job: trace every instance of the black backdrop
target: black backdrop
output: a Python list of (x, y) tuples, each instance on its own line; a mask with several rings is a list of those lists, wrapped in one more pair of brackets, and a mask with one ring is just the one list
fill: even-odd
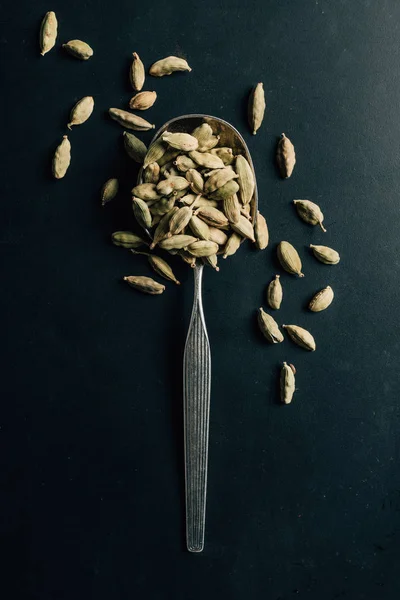
[[(394, 569), (400, 559), (400, 479), (398, 469), (399, 379), (398, 260), (399, 192), (400, 5), (395, 1), (346, 0), (173, 2), (32, 2), (24, 1), (4, 4), (1, 13), (2, 83), (1, 242), (2, 388), (0, 414), (0, 532), (3, 597), (9, 599), (148, 598), (155, 600), (244, 599), (341, 598), (381, 600), (399, 597), (400, 585)], [(108, 106), (125, 107), (132, 93), (127, 76), (132, 51), (137, 51), (147, 65), (168, 54), (184, 54), (192, 65), (192, 73), (147, 80), (145, 88), (158, 91), (157, 103), (146, 115), (158, 126), (180, 113), (203, 112), (225, 118), (244, 133), (256, 164), (261, 208), (269, 223), (272, 243), (262, 254), (246, 246), (217, 273), (207, 269), (204, 282), (204, 302), (213, 362), (206, 548), (202, 555), (187, 554), (184, 544), (182, 438), (182, 354), (192, 301), (192, 274), (187, 266), (173, 263), (183, 286), (168, 285), (164, 296), (144, 297), (121, 283), (123, 274), (151, 274), (146, 261), (110, 244), (111, 231), (133, 227), (128, 193), (138, 172), (122, 148), (122, 129), (107, 117)], [(255, 311), (263, 301), (266, 284), (277, 271), (275, 248), (280, 239), (289, 239), (302, 253), (305, 276), (301, 281), (282, 274), (285, 296), (278, 322), (295, 322), (312, 330), (318, 349), (312, 355), (286, 341), (275, 348), (263, 342), (254, 323)], [(55, 182), (50, 175), (51, 155), (64, 133), (70, 106), (83, 95), (94, 95), (95, 111), (88, 123), (71, 131), (72, 164), (64, 180)], [(264, 126), (254, 138), (245, 123), (248, 89), (263, 80), (268, 104)], [(291, 180), (278, 179), (273, 159), (277, 137), (283, 130), (293, 139), (299, 159)], [(326, 213), (326, 235), (298, 220), (291, 205), (292, 198), (309, 198), (320, 204)], [(282, 359), (296, 364), (298, 391), (290, 408), (277, 403), (277, 376)], [(51, 8), (59, 17), (58, 46), (42, 59), (38, 53), (38, 31), (42, 15)], [(309, 242), (330, 244), (342, 253), (341, 265), (331, 268), (318, 264), (306, 249)], [(329, 283), (337, 294), (329, 311), (316, 315), (304, 310), (311, 293)], [(65, 56), (59, 44), (73, 38), (86, 39), (94, 49), (94, 58), (84, 63)], [(99, 188), (112, 175), (121, 178), (121, 192), (115, 204), (99, 208)], [(152, 134), (139, 134), (146, 143)]]

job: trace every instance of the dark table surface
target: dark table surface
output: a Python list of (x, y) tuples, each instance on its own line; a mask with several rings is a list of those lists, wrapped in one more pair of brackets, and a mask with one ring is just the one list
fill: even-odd
[[(353, 0), (152, 2), (26, 1), (3, 4), (1, 23), (2, 84), (1, 243), (2, 387), (0, 415), (0, 506), (1, 582), (4, 599), (56, 600), (137, 598), (187, 600), (210, 598), (288, 600), (292, 598), (389, 600), (399, 597), (400, 522), (399, 425), (399, 276), (400, 4), (395, 0)], [(132, 93), (127, 76), (132, 51), (137, 51), (147, 66), (167, 54), (186, 55), (194, 71), (161, 79), (147, 78), (145, 88), (158, 91), (157, 104), (145, 115), (159, 126), (172, 116), (199, 111), (227, 119), (243, 133), (255, 160), (261, 209), (269, 222), (271, 241), (267, 251), (257, 253), (247, 245), (218, 272), (205, 272), (204, 303), (213, 361), (206, 547), (201, 556), (186, 553), (184, 539), (182, 398), (182, 355), (192, 302), (192, 272), (174, 260), (182, 286), (168, 285), (164, 296), (148, 297), (133, 291), (120, 281), (127, 273), (152, 275), (145, 260), (110, 244), (111, 231), (134, 227), (129, 194), (138, 169), (123, 151), (120, 127), (106, 116), (109, 106), (125, 107)], [(305, 278), (298, 280), (282, 273), (285, 296), (278, 322), (297, 323), (313, 331), (318, 351), (310, 354), (288, 342), (269, 347), (256, 331), (255, 311), (265, 300), (265, 286), (277, 270), (276, 243), (288, 238), (302, 254)], [(87, 123), (71, 132), (72, 162), (64, 181), (51, 179), (51, 156), (64, 133), (70, 106), (84, 95), (95, 96), (95, 112)], [(256, 138), (250, 135), (246, 121), (247, 92), (259, 80), (264, 82), (268, 106), (265, 121)], [(292, 179), (280, 181), (273, 164), (276, 141), (282, 130), (294, 141), (298, 160)], [(293, 198), (308, 198), (320, 204), (326, 214), (326, 234), (299, 221), (291, 204)], [(277, 403), (277, 376), (283, 359), (297, 365), (297, 391), (291, 407)], [(38, 50), (38, 30), (45, 11), (55, 10), (59, 20), (58, 46), (42, 59)], [(326, 313), (309, 314), (305, 307), (312, 293), (330, 283), (336, 292), (335, 301)], [(317, 263), (307, 249), (308, 243), (327, 244), (341, 251), (342, 263), (332, 268)], [(89, 41), (95, 57), (84, 63), (65, 56), (60, 44), (73, 38)], [(99, 188), (112, 175), (121, 178), (121, 193), (113, 205), (100, 209)], [(148, 143), (152, 134), (139, 135)]]

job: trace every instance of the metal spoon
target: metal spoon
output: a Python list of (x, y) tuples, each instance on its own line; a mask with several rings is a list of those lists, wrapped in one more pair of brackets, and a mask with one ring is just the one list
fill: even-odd
[[(185, 346), (183, 362), (184, 424), (185, 484), (186, 514), (186, 537), (187, 547), (190, 552), (202, 552), (204, 545), (207, 480), (210, 399), (211, 381), (211, 359), (210, 346), (203, 311), (201, 290), (203, 270), (203, 264), (197, 260), (194, 270), (194, 302)], [(219, 118), (201, 114), (189, 114), (169, 120), (156, 133), (151, 143), (155, 141), (167, 130), (171, 132), (190, 132), (205, 121), (210, 125), (214, 134), (220, 136), (219, 146), (231, 147), (235, 155), (243, 154), (255, 173), (250, 153), (244, 140), (238, 131), (227, 122)], [(251, 203), (251, 213), (254, 224), (257, 212), (258, 200), (257, 184)], [(138, 178), (138, 183), (142, 183), (142, 169)]]

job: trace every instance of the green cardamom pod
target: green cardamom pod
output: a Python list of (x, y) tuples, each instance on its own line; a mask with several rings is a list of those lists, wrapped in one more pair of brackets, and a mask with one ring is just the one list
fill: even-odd
[(88, 60), (93, 54), (93, 49), (86, 43), (80, 40), (72, 40), (67, 43), (62, 45), (62, 46), (68, 53), (76, 58), (83, 60)]
[(45, 14), (41, 24), (40, 35), (40, 45), (41, 55), (43, 56), (53, 48), (56, 42), (58, 25), (57, 19), (55, 13), (52, 11), (50, 11)]
[(280, 379), (280, 383), (281, 401), (285, 404), (290, 404), (292, 400), (295, 390), (295, 374), (292, 365), (288, 365), (285, 361), (281, 370)]
[(322, 230), (322, 231), (327, 232), (323, 225), (324, 216), (319, 206), (311, 201), (305, 200), (294, 200), (295, 207), (300, 217), (306, 222), (312, 225), (318, 224)]
[(237, 223), (240, 218), (240, 205), (238, 200), (237, 193), (227, 197), (223, 201), (223, 211), (228, 219), (230, 223)]
[(324, 310), (329, 307), (332, 302), (334, 297), (334, 293), (331, 287), (328, 286), (316, 293), (311, 300), (308, 306), (312, 312), (319, 312)]
[(280, 172), (282, 178), (289, 178), (293, 171), (296, 161), (295, 151), (292, 143), (289, 138), (286, 137), (284, 133), (282, 133), (282, 136), (278, 143), (277, 154), (277, 161)]
[(123, 135), (124, 141), (124, 146), (128, 156), (141, 165), (147, 153), (147, 149), (144, 143), (138, 138), (134, 134), (124, 131)]
[(143, 171), (143, 179), (144, 183), (148, 183), (157, 184), (159, 180), (160, 174), (160, 168), (157, 162), (151, 162), (153, 163), (149, 163)]
[(310, 248), (311, 248), (315, 257), (321, 262), (325, 264), (334, 265), (340, 262), (340, 257), (339, 253), (331, 248), (324, 246), (310, 244)]
[(209, 195), (210, 198), (218, 201), (222, 201), (229, 197), (235, 195), (239, 190), (239, 186), (237, 182), (233, 179), (232, 179), (226, 183), (221, 187), (217, 189)]
[(243, 237), (250, 239), (253, 242), (255, 242), (254, 231), (253, 226), (247, 218), (241, 215), (236, 223), (231, 223), (232, 229), (238, 233)]
[(277, 323), (272, 316), (267, 313), (260, 307), (258, 314), (258, 323), (261, 331), (269, 343), (278, 343), (283, 342), (284, 338), (281, 332)]
[(191, 219), (193, 214), (192, 207), (184, 206), (177, 211), (170, 220), (169, 225), (169, 235), (176, 235), (182, 232), (185, 227), (187, 226)]
[(54, 155), (52, 165), (52, 169), (53, 175), (56, 179), (60, 179), (64, 177), (69, 167), (71, 159), (71, 145), (66, 135), (64, 135), (62, 141), (57, 148)]
[(93, 111), (94, 105), (94, 100), (92, 96), (86, 96), (77, 102), (72, 109), (70, 115), (70, 121), (67, 126), (71, 130), (72, 126), (82, 124), (89, 119)]
[(258, 83), (251, 93), (249, 101), (248, 112), (249, 124), (253, 135), (256, 135), (257, 130), (259, 129), (262, 123), (266, 106), (265, 100), (265, 96), (264, 92), (263, 83)]
[(144, 184), (139, 184), (132, 189), (131, 192), (134, 196), (141, 198), (143, 200), (157, 200), (161, 199), (161, 195), (157, 191), (157, 185), (148, 183), (142, 183)]
[(165, 286), (157, 282), (150, 277), (140, 276), (127, 276), (122, 278), (132, 287), (138, 290), (151, 295), (158, 295), (164, 292)]
[(155, 125), (150, 123), (141, 117), (127, 111), (115, 108), (110, 108), (109, 113), (112, 119), (114, 120), (122, 126), (128, 129), (140, 131), (146, 131), (155, 128)]
[(187, 251), (191, 254), (196, 257), (203, 257), (213, 255), (217, 253), (218, 249), (218, 245), (214, 242), (207, 240), (199, 240), (194, 242), (187, 247)]
[(185, 133), (173, 133), (166, 131), (161, 136), (163, 141), (173, 148), (182, 151), (189, 152), (197, 149), (198, 145), (198, 140), (194, 137), (189, 134)]
[(167, 147), (165, 143), (158, 139), (154, 142), (150, 146), (144, 160), (143, 167), (146, 168), (150, 164), (159, 161), (163, 156), (166, 153)]
[(238, 181), (239, 184), (241, 201), (243, 205), (249, 204), (254, 194), (255, 186), (255, 180), (253, 171), (250, 165), (244, 156), (239, 155), (236, 157), (235, 168), (236, 172), (239, 176)]
[(283, 296), (283, 291), (279, 275), (276, 275), (274, 280), (272, 280), (268, 286), (267, 291), (267, 300), (269, 305), (272, 309), (276, 310), (280, 309), (281, 304)]
[(156, 62), (151, 66), (149, 71), (150, 75), (158, 77), (162, 77), (166, 75), (169, 75), (177, 71), (190, 71), (192, 70), (185, 59), (173, 56), (169, 56)]
[(168, 238), (163, 239), (159, 243), (160, 248), (167, 250), (178, 250), (183, 249), (187, 247), (198, 240), (194, 237), (189, 235), (182, 234), (178, 234)]
[(162, 217), (157, 226), (154, 232), (153, 239), (152, 244), (151, 242), (150, 248), (152, 249), (162, 240), (166, 238), (169, 232), (169, 222), (172, 217), (179, 209), (175, 206), (166, 214)]
[(283, 328), (286, 329), (289, 335), (294, 342), (301, 347), (310, 351), (315, 351), (316, 347), (315, 341), (312, 335), (308, 331), (301, 327), (294, 325), (282, 325)]
[(277, 253), (279, 261), (284, 269), (289, 273), (298, 275), (300, 277), (304, 277), (304, 274), (301, 272), (302, 266), (301, 260), (298, 253), (294, 247), (290, 243), (286, 241), (281, 241), (278, 246)]
[(152, 217), (149, 208), (146, 203), (141, 199), (133, 196), (132, 201), (132, 206), (135, 217), (138, 223), (142, 228), (147, 229), (151, 227), (152, 221)]
[(139, 92), (143, 87), (145, 79), (145, 71), (143, 63), (138, 55), (135, 51), (133, 54), (133, 60), (131, 66), (129, 75), (131, 84), (134, 90)]
[(210, 150), (210, 153), (215, 155), (219, 157), (226, 166), (230, 165), (234, 162), (235, 158), (232, 148), (228, 147), (218, 147), (220, 148), (215, 148)]
[(146, 110), (153, 106), (157, 98), (157, 95), (155, 91), (144, 91), (138, 93), (132, 97), (129, 103), (129, 107), (133, 110)]
[[(267, 224), (265, 219), (263, 215), (258, 211), (256, 217), (254, 229), (255, 233), (256, 245), (259, 250), (263, 250), (268, 246), (269, 240), (269, 232)], [(250, 206), (249, 204), (245, 206)]]
[(230, 256), (236, 253), (236, 252), (239, 248), (242, 240), (242, 238), (238, 233), (234, 232), (230, 236), (227, 241), (224, 248), (223, 257), (225, 259), (229, 256)]
[(118, 192), (119, 186), (118, 179), (114, 178), (110, 178), (112, 179), (107, 180), (103, 186), (101, 192), (101, 201), (102, 207), (109, 202), (114, 199)]
[(123, 247), (129, 249), (133, 249), (141, 246), (145, 244), (144, 240), (135, 234), (129, 231), (117, 231), (112, 234), (112, 241), (114, 245)]
[(197, 194), (202, 194), (203, 192), (204, 185), (204, 181), (200, 173), (195, 169), (189, 169), (186, 173), (186, 179), (189, 181), (192, 191)]
[(224, 213), (216, 208), (212, 207), (204, 206), (197, 209), (195, 214), (199, 217), (209, 225), (215, 227), (220, 227), (227, 226), (229, 223), (227, 218)]
[(198, 165), (205, 168), (211, 169), (224, 168), (224, 164), (222, 160), (217, 155), (206, 152), (200, 152), (194, 149), (188, 153), (190, 158)]

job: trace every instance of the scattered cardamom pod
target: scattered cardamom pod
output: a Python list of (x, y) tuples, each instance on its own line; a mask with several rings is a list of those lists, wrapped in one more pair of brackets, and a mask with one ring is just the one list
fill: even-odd
[(151, 66), (149, 71), (150, 75), (158, 77), (162, 77), (166, 75), (169, 75), (177, 71), (190, 71), (192, 70), (185, 59), (179, 58), (174, 56), (170, 56), (156, 62)]
[(152, 217), (149, 208), (146, 203), (141, 199), (133, 196), (132, 201), (132, 206), (135, 218), (138, 223), (142, 228), (147, 229), (151, 227), (152, 221)]
[(143, 87), (145, 79), (145, 71), (143, 63), (138, 55), (135, 51), (133, 54), (133, 60), (130, 69), (130, 73), (129, 73), (131, 85), (132, 85), (133, 89), (139, 92)]
[(131, 191), (133, 195), (143, 200), (161, 200), (161, 195), (157, 192), (157, 188), (156, 184), (144, 183), (143, 184), (139, 184), (134, 187)]
[(339, 253), (331, 248), (325, 246), (317, 245), (310, 244), (310, 248), (311, 248), (314, 255), (319, 261), (325, 264), (334, 265), (340, 262), (340, 257)]
[(230, 165), (234, 162), (235, 158), (232, 148), (226, 147), (222, 147), (218, 148), (210, 149), (210, 153), (215, 155), (219, 157), (221, 159), (225, 166), (229, 166)]
[(144, 91), (138, 93), (132, 97), (129, 103), (129, 107), (133, 110), (146, 110), (153, 106), (157, 98), (157, 95), (155, 91)]
[(138, 290), (151, 295), (158, 295), (164, 292), (165, 286), (157, 282), (150, 277), (142, 276), (125, 276), (123, 279), (132, 287)]
[(296, 161), (295, 151), (292, 143), (289, 138), (286, 137), (284, 133), (281, 133), (282, 136), (278, 143), (277, 152), (277, 161), (280, 172), (282, 178), (289, 178), (293, 171)]
[(169, 236), (174, 235), (180, 234), (188, 224), (192, 217), (193, 213), (191, 207), (184, 206), (177, 211), (170, 220), (169, 225)]
[(260, 307), (258, 314), (258, 323), (261, 331), (267, 340), (271, 343), (279, 343), (283, 341), (284, 337), (280, 330), (278, 325), (272, 316), (267, 313)]
[(145, 157), (147, 152), (147, 148), (143, 142), (133, 134), (128, 132), (124, 131), (123, 135), (124, 141), (124, 146), (128, 156), (141, 165)]
[(195, 237), (204, 240), (210, 240), (210, 233), (209, 226), (202, 220), (196, 215), (192, 215), (192, 216), (189, 222), (189, 226)]
[(152, 249), (162, 240), (166, 238), (169, 232), (169, 222), (175, 213), (179, 210), (178, 207), (173, 207), (169, 212), (162, 217), (157, 226), (154, 232), (153, 239), (152, 244), (151, 242), (150, 248)]
[(118, 179), (114, 178), (110, 178), (112, 179), (107, 180), (103, 186), (101, 192), (101, 205), (103, 206), (109, 202), (114, 199), (118, 192), (119, 186)]
[(328, 286), (316, 293), (311, 300), (308, 306), (312, 312), (319, 312), (324, 310), (329, 307), (332, 302), (334, 297), (334, 293), (331, 287)]
[(285, 404), (290, 404), (292, 400), (295, 390), (295, 375), (292, 366), (284, 362), (281, 370), (280, 379), (280, 391), (281, 401)]
[(65, 50), (74, 57), (83, 60), (88, 60), (93, 54), (93, 49), (86, 43), (80, 40), (72, 40), (62, 45)]
[(255, 242), (254, 231), (253, 226), (249, 220), (242, 215), (241, 215), (236, 223), (231, 223), (232, 229), (238, 233), (243, 237), (250, 239), (253, 242)]
[(155, 125), (150, 123), (141, 117), (127, 111), (115, 108), (110, 108), (109, 113), (112, 119), (114, 120), (122, 126), (132, 130), (142, 131), (146, 131), (155, 128)]
[(134, 250), (130, 250), (133, 254), (137, 254), (144, 255), (148, 257), (148, 261), (153, 269), (161, 276), (168, 280), (180, 285), (180, 283), (177, 279), (172, 270), (169, 264), (162, 258), (158, 256), (145, 252), (138, 252)]
[[(165, 143), (158, 139), (154, 142), (150, 146), (144, 160), (143, 168), (145, 169), (150, 163), (158, 162), (161, 158), (166, 153), (167, 147)], [(161, 167), (160, 163), (158, 167)]]
[(308, 331), (301, 327), (294, 325), (282, 325), (282, 328), (286, 329), (289, 335), (294, 342), (298, 345), (303, 348), (311, 351), (315, 351), (316, 347), (315, 341), (312, 335)]
[(239, 191), (239, 186), (237, 182), (233, 179), (232, 179), (226, 183), (221, 187), (217, 189), (209, 195), (209, 198), (219, 201), (222, 201), (226, 198), (235, 194)]
[(129, 249), (133, 249), (141, 246), (145, 244), (144, 240), (135, 234), (129, 231), (117, 231), (112, 234), (112, 241), (114, 245), (122, 247)]
[(262, 123), (266, 106), (265, 100), (265, 96), (264, 92), (263, 83), (258, 83), (252, 91), (249, 99), (248, 114), (249, 124), (253, 135), (256, 135), (257, 130), (259, 129)]
[(239, 177), (238, 180), (239, 184), (241, 201), (243, 205), (249, 204), (254, 194), (255, 186), (255, 180), (253, 171), (250, 165), (244, 156), (239, 155), (236, 157), (235, 168), (237, 173)]
[(173, 133), (166, 131), (161, 136), (163, 141), (173, 148), (182, 151), (189, 152), (196, 149), (198, 146), (198, 139), (189, 134), (177, 132), (178, 133)]
[(189, 156), (185, 155), (179, 155), (176, 159), (173, 164), (177, 167), (178, 170), (184, 173), (186, 173), (189, 169), (193, 169), (196, 168), (196, 164)]
[(302, 220), (312, 225), (318, 224), (322, 230), (322, 231), (327, 232), (323, 225), (324, 216), (319, 206), (311, 201), (305, 200), (293, 200), (297, 211)]
[(278, 246), (277, 253), (279, 261), (284, 269), (289, 273), (298, 275), (300, 277), (304, 277), (304, 274), (301, 272), (302, 266), (301, 260), (298, 253), (294, 247), (290, 243), (286, 241), (281, 241)]
[(56, 179), (60, 179), (64, 177), (67, 171), (70, 164), (71, 158), (71, 145), (66, 135), (64, 135), (62, 141), (57, 148), (54, 155), (52, 163), (52, 170), (53, 174)]
[(187, 180), (189, 181), (192, 191), (197, 194), (201, 194), (203, 193), (204, 185), (204, 181), (201, 174), (195, 169), (188, 169), (188, 170), (185, 175)]
[(269, 305), (272, 309), (276, 310), (280, 309), (281, 304), (283, 296), (283, 291), (282, 286), (280, 282), (280, 275), (276, 275), (274, 280), (269, 283), (267, 290), (267, 300)]
[(178, 234), (168, 238), (163, 239), (159, 243), (160, 248), (167, 250), (172, 250), (176, 249), (177, 250), (186, 248), (198, 240), (194, 237), (189, 235), (182, 234)]
[(72, 126), (82, 124), (89, 119), (93, 111), (94, 105), (94, 99), (90, 96), (86, 96), (77, 102), (72, 109), (70, 115), (70, 121), (66, 126), (71, 130)]
[[(269, 232), (267, 224), (265, 219), (263, 215), (257, 210), (257, 215), (255, 220), (254, 229), (257, 249), (261, 250), (265, 249), (268, 245), (269, 241)], [(250, 207), (249, 203), (247, 206)]]
[(218, 245), (214, 242), (207, 240), (199, 240), (194, 242), (187, 247), (187, 251), (192, 255), (196, 257), (203, 257), (213, 255), (217, 253), (218, 249)]
[(212, 207), (204, 206), (197, 209), (195, 214), (198, 216), (209, 225), (215, 227), (220, 227), (227, 226), (229, 223), (227, 218), (224, 213), (216, 208)]
[(212, 169), (222, 168), (225, 166), (222, 160), (216, 155), (209, 152), (200, 152), (194, 149), (188, 153), (191, 159), (198, 165), (205, 168)]
[(229, 236), (228, 240), (225, 245), (223, 254), (223, 258), (226, 259), (227, 257), (232, 255), (236, 253), (240, 246), (242, 239), (240, 235), (238, 233), (234, 232)]
[(40, 45), (41, 55), (43, 56), (53, 48), (56, 42), (58, 24), (56, 16), (53, 11), (48, 11), (45, 15), (42, 21), (40, 31)]
[(160, 172), (160, 168), (158, 163), (156, 162), (151, 162), (153, 163), (149, 163), (143, 171), (143, 179), (144, 183), (151, 183), (156, 184), (159, 182)]
[(228, 219), (230, 223), (237, 223), (240, 218), (240, 207), (238, 199), (237, 194), (232, 195), (227, 197), (223, 200), (223, 211)]

